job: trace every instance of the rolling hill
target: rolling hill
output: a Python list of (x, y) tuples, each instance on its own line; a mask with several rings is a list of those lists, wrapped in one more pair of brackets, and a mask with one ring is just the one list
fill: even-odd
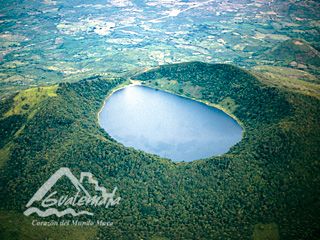
[(320, 52), (305, 41), (301, 39), (290, 39), (281, 43), (277, 46), (268, 51), (262, 55), (262, 58), (273, 60), (276, 62), (281, 62), (285, 65), (298, 68), (316, 68), (320, 67)]

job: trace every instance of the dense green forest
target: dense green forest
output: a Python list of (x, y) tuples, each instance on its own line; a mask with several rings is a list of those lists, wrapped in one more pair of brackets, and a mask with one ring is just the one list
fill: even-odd
[[(230, 65), (193, 62), (163, 66), (132, 77), (147, 85), (167, 90), (224, 107), (240, 121), (245, 130), (242, 141), (232, 147), (227, 154), (187, 163), (177, 163), (124, 146), (111, 138), (97, 123), (97, 114), (106, 96), (119, 85), (127, 83), (128, 79), (107, 79), (98, 76), (73, 83), (59, 83), (54, 96), (46, 97), (29, 109), (11, 115), (5, 114), (15, 106), (14, 96), (1, 102), (0, 137), (1, 156), (0, 183), (0, 204), (2, 218), (14, 213), (22, 219), (26, 204), (38, 188), (60, 167), (68, 167), (75, 173), (90, 171), (105, 186), (118, 187), (118, 194), (123, 198), (117, 207), (108, 210), (94, 209), (96, 219), (106, 219), (113, 222), (113, 227), (94, 229), (90, 237), (83, 234), (82, 238), (103, 239), (266, 239), (315, 239), (319, 236), (320, 182), (319, 170), (320, 142), (320, 108), (319, 99), (266, 85), (248, 72)], [(23, 220), (20, 226), (8, 226), (4, 221), (0, 221), (0, 239), (36, 239), (38, 228), (31, 228), (30, 223)], [(54, 238), (54, 227), (42, 233), (42, 239)], [(71, 236), (73, 231), (61, 232), (60, 238)], [(61, 191), (68, 191), (70, 186), (61, 182)]]

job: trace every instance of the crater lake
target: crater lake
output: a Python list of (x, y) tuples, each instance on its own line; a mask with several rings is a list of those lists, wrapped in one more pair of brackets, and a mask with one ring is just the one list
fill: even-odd
[(114, 139), (126, 146), (171, 159), (176, 162), (184, 161), (188, 162), (199, 159), (220, 155), (227, 152), (231, 147), (241, 140), (242, 136), (242, 129), (235, 119), (231, 118), (228, 114), (218, 109), (197, 101), (166, 92), (143, 86), (137, 85), (131, 85), (115, 92), (107, 99), (98, 116), (100, 126)]

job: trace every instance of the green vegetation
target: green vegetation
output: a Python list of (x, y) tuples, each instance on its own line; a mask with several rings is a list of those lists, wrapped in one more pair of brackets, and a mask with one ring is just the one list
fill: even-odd
[[(97, 231), (96, 227), (82, 227), (70, 226), (66, 227), (60, 226), (38, 226), (36, 227), (32, 226), (32, 218), (25, 217), (24, 215), (13, 212), (6, 212), (0, 211), (0, 239), (21, 240), (27, 240), (50, 239), (57, 239), (66, 240), (70, 239), (89, 240), (94, 239)], [(41, 221), (38, 218), (37, 221)]]
[(304, 68), (308, 67), (312, 69), (320, 66), (320, 55), (319, 51), (314, 48), (307, 42), (301, 39), (290, 39), (283, 42), (277, 46), (270, 50), (265, 53), (264, 57), (271, 60), (281, 62), (285, 65), (290, 65), (293, 67)]
[[(0, 2), (0, 24), (3, 31), (0, 35), (0, 95), (3, 96), (23, 89), (68, 81), (77, 81), (95, 75), (114, 77), (124, 77), (143, 68), (150, 68), (165, 64), (198, 61), (214, 63), (231, 63), (248, 68), (254, 66), (267, 64), (287, 67), (292, 61), (295, 68), (312, 68), (318, 66), (316, 70), (319, 75), (319, 58), (312, 52), (320, 49), (319, 32), (319, 1), (254, 1), (250, 0), (232, 1), (203, 1), (190, 8), (190, 1), (168, 1), (158, 0), (153, 4), (141, 4), (142, 1), (127, 1), (113, 0), (107, 5), (101, 5), (101, 0), (93, 0), (89, 2), (83, 0), (71, 1), (57, 1), (53, 0), (35, 1), (10, 0)], [(293, 40), (300, 40), (303, 45), (293, 45)]]
[(290, 68), (279, 67), (267, 66), (258, 66), (254, 67), (252, 73), (260, 80), (264, 83), (275, 87), (284, 89), (286, 91), (293, 91), (298, 93), (315, 97), (320, 99), (320, 88), (319, 79), (307, 72)]
[[(8, 219), (12, 213), (15, 219), (20, 219), (29, 199), (48, 177), (62, 166), (71, 168), (73, 172), (88, 171), (96, 176), (104, 186), (111, 187), (117, 186), (123, 201), (115, 208), (105, 210), (95, 209), (95, 219), (103, 219), (114, 222), (111, 228), (99, 228), (96, 237), (102, 239), (278, 239), (316, 239), (319, 231), (319, 182), (320, 107), (319, 99), (283, 88), (278, 88), (263, 83), (250, 73), (233, 66), (221, 64), (215, 65), (196, 62), (182, 64), (166, 65), (133, 77), (151, 85), (157, 82), (159, 88), (187, 95), (198, 100), (227, 107), (242, 123), (246, 131), (243, 140), (224, 155), (187, 163), (177, 163), (124, 146), (116, 142), (98, 126), (96, 116), (106, 96), (121, 84), (125, 83), (126, 79), (107, 79), (103, 77), (95, 77), (72, 83), (61, 83), (56, 90), (56, 96), (43, 98), (37, 103), (32, 115), (23, 110), (15, 111), (10, 117), (4, 114), (14, 108), (14, 100), (7, 99), (1, 103), (7, 110), (2, 113), (2, 120), (9, 122), (13, 116), (23, 119), (24, 130), (17, 134), (18, 127), (12, 128), (6, 136), (6, 146), (10, 146), (10, 152), (6, 154), (7, 158), (0, 171), (0, 203), (2, 219)], [(9, 236), (10, 232), (23, 233), (26, 237), (39, 236), (42, 230), (37, 228), (21, 228), (3, 223), (1, 227), (2, 236)], [(79, 228), (66, 233), (71, 239), (74, 234), (80, 234)], [(54, 228), (45, 231), (51, 238), (55, 239)], [(62, 183), (59, 190), (70, 191), (69, 185)]]
[(278, 226), (274, 223), (270, 223), (272, 224), (257, 224), (254, 229), (253, 238), (253, 240), (271, 240), (269, 239), (275, 240), (279, 240), (279, 233)]
[(222, 101), (217, 104), (223, 108), (221, 109), (225, 109), (229, 112), (234, 113), (236, 111), (237, 105), (236, 105), (234, 100), (232, 98), (228, 97), (227, 97), (222, 100)]
[(281, 78), (277, 80), (282, 82), (287, 81), (293, 80), (302, 81), (313, 83), (320, 83), (320, 79), (313, 75), (305, 71), (291, 68), (284, 67), (270, 66), (257, 66), (253, 67), (254, 72), (255, 71), (268, 74), (268, 78), (276, 79), (277, 78)]
[(8, 112), (4, 114), (5, 117), (13, 115), (28, 115), (31, 111), (35, 109), (39, 103), (48, 97), (54, 97), (58, 95), (56, 95), (57, 85), (53, 85), (55, 86), (41, 87), (31, 88), (29, 89), (20, 91), (13, 99), (13, 106)]
[[(58, 95), (56, 95), (57, 85), (53, 86), (32, 88), (25, 90), (23, 90), (18, 93), (10, 98), (6, 98), (1, 100), (2, 113), (0, 119), (0, 148), (2, 148), (0, 151), (0, 167), (7, 159), (10, 146), (10, 141), (14, 138), (14, 135), (18, 135), (23, 129), (27, 118), (31, 118), (36, 111), (40, 102), (49, 97), (54, 97)], [(8, 145), (5, 144), (9, 143)]]

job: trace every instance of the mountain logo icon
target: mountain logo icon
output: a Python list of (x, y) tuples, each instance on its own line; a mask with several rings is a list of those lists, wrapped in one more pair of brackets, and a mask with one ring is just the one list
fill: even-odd
[[(108, 208), (119, 204), (121, 197), (115, 197), (117, 187), (115, 187), (111, 193), (107, 192), (106, 188), (99, 185), (98, 181), (94, 179), (93, 175), (89, 172), (81, 172), (79, 180), (74, 176), (69, 168), (63, 167), (58, 170), (39, 188), (26, 205), (27, 209), (24, 211), (24, 215), (29, 216), (34, 213), (41, 217), (45, 217), (55, 215), (61, 217), (67, 214), (74, 216), (86, 215), (93, 216), (94, 214), (86, 210), (76, 211), (82, 207), (93, 207), (91, 208), (100, 207)], [(49, 192), (61, 177), (67, 177), (75, 188), (77, 193), (72, 196), (64, 195), (57, 198), (57, 191)], [(86, 181), (94, 186), (94, 192), (99, 194), (90, 194), (82, 184)], [(40, 205), (41, 209), (34, 206), (35, 204)], [(65, 208), (61, 212), (57, 208)]]

